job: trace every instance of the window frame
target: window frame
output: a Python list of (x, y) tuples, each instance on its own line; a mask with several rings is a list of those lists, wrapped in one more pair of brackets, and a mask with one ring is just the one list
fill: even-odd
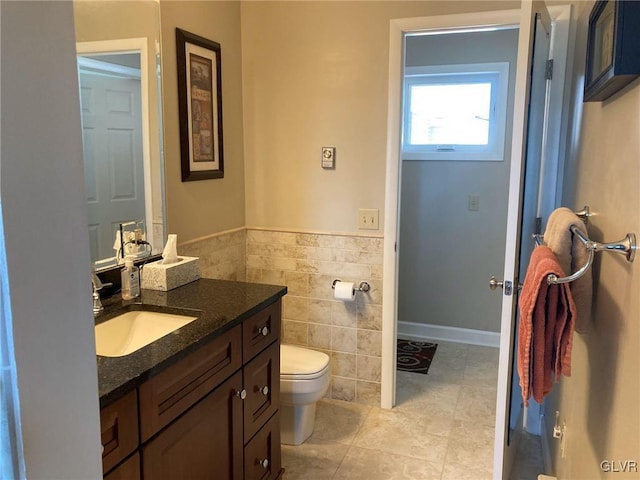
[[(483, 161), (504, 161), (506, 120), (509, 79), (509, 62), (494, 62), (470, 64), (422, 66), (410, 66), (405, 68), (404, 80), (403, 107), (402, 160), (420, 160)], [(422, 145), (410, 144), (411, 128), (411, 87), (415, 85), (453, 84), (481, 82), (485, 84), (488, 80), (491, 84), (491, 110), (493, 114), (489, 124), (489, 137), (487, 145), (446, 145), (447, 149), (439, 149), (434, 145)]]

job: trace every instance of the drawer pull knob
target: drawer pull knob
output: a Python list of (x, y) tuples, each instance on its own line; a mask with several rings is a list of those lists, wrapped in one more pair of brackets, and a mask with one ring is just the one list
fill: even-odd
[(245, 389), (240, 390), (242, 391), (237, 391), (235, 392), (235, 396), (239, 397), (242, 400), (246, 399), (247, 393)]
[(258, 390), (265, 396), (267, 396), (269, 393), (269, 387), (266, 385), (262, 387)]
[(266, 326), (264, 326), (259, 328), (259, 333), (263, 336), (267, 336), (269, 333), (269, 328)]
[(259, 461), (259, 464), (263, 467), (261, 468), (267, 469), (269, 465), (269, 463), (268, 459), (265, 458), (265, 459)]

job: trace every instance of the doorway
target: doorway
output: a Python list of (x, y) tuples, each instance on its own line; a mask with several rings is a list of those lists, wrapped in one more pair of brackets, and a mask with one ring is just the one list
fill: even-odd
[[(500, 299), (486, 288), (486, 279), (503, 268), (512, 127), (504, 118), (512, 118), (518, 33), (516, 26), (489, 31), (424, 34), (407, 34), (405, 46), (405, 82), (403, 126), (404, 136), (401, 172), (398, 253), (398, 337), (453, 342), (499, 347)], [(432, 111), (437, 100), (444, 100), (443, 111), (419, 117), (422, 99), (416, 95), (410, 100), (410, 91), (432, 94), (434, 98), (425, 98), (425, 111)], [(409, 145), (408, 131), (430, 130), (418, 146)], [(499, 139), (499, 145), (493, 145), (494, 155), (487, 155), (493, 138)], [(422, 155), (407, 151), (408, 147), (423, 150)], [(411, 126), (409, 110), (417, 122)]]
[[(395, 403), (395, 359), (396, 317), (398, 310), (398, 274), (396, 262), (396, 252), (399, 246), (398, 217), (400, 213), (399, 197), (401, 188), (400, 173), (401, 118), (405, 43), (406, 35), (415, 32), (481, 27), (493, 29), (497, 26), (510, 26), (520, 24), (521, 10), (512, 10), (447, 16), (392, 20), (390, 31), (390, 41), (388, 150), (386, 180), (385, 217), (385, 234), (383, 313), (382, 407), (391, 408)], [(551, 132), (543, 148), (547, 154), (543, 169), (541, 190), (546, 198), (547, 212), (541, 211), (544, 218), (556, 205), (558, 200), (556, 194), (562, 179), (562, 163), (564, 119), (562, 113), (563, 97), (565, 85), (570, 16), (570, 7), (553, 8), (557, 36), (551, 40), (555, 63), (554, 74), (550, 91), (545, 101), (551, 107), (546, 129)], [(526, 77), (530, 60), (526, 59), (526, 52), (530, 52), (530, 31), (535, 9), (531, 3), (523, 4), (522, 25), (526, 25), (523, 36), (527, 41), (519, 40), (519, 47), (525, 54), (519, 51), (518, 60), (519, 65), (516, 84), (516, 98), (521, 100), (514, 117), (514, 129), (517, 122), (519, 140), (513, 142), (513, 157), (523, 154), (524, 101)], [(502, 305), (501, 342), (507, 344), (500, 347), (497, 416), (501, 418), (506, 414), (508, 390), (506, 386), (510, 370), (510, 351), (511, 323), (505, 328), (505, 312), (515, 305), (511, 297), (504, 296), (510, 300)], [(504, 418), (496, 426), (496, 454), (494, 475), (498, 478), (503, 472), (503, 459), (505, 443)], [(510, 192), (508, 225), (515, 230), (513, 221), (519, 202)], [(507, 240), (515, 249), (516, 232), (507, 234)], [(520, 178), (521, 167), (519, 162), (517, 170), (511, 172), (511, 180)], [(455, 239), (449, 242), (452, 251), (457, 244)], [(509, 270), (513, 271), (514, 265), (510, 263)], [(488, 286), (486, 277), (482, 284)], [(505, 261), (505, 275), (508, 269)]]

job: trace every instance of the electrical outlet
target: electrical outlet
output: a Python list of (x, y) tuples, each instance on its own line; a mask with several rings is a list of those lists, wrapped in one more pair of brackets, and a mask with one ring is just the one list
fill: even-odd
[(358, 226), (359, 229), (375, 230), (379, 229), (379, 209), (359, 209), (358, 214), (359, 215)]

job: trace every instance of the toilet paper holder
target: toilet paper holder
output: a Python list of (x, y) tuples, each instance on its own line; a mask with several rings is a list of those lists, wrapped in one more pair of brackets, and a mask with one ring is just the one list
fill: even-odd
[[(354, 291), (364, 292), (365, 293), (369, 292), (371, 287), (369, 283), (365, 281), (361, 281), (358, 288), (354, 287)], [(336, 289), (335, 288), (336, 283), (342, 281), (339, 279), (335, 279), (332, 283), (332, 289)]]

